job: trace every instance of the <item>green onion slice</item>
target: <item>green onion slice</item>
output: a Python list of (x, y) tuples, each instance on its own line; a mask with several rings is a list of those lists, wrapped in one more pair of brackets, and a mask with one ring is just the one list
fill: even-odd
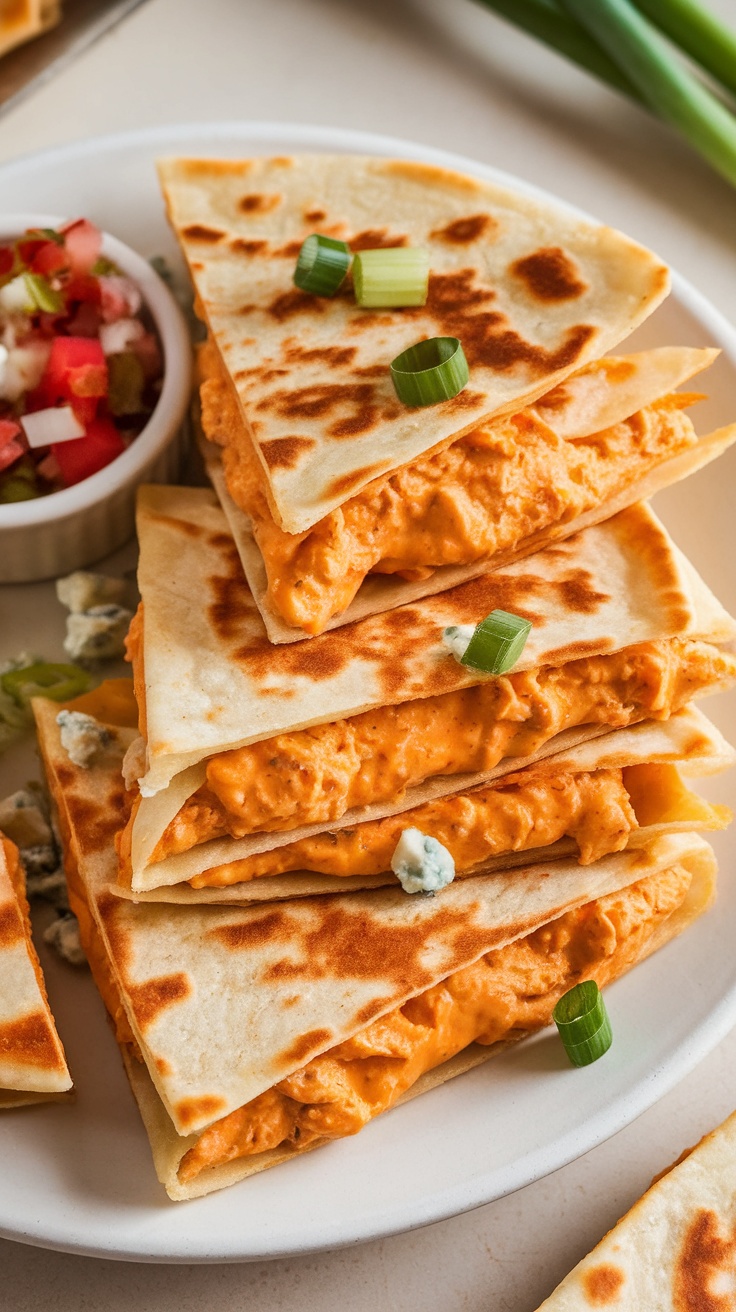
[(438, 337), (423, 340), (399, 354), (391, 363), (391, 374), (396, 392), (400, 400), (408, 406), (424, 406), (438, 403), (456, 396), (467, 384), (469, 377), (468, 365), (459, 339), (452, 337)]
[(612, 1030), (603, 997), (595, 981), (587, 980), (573, 987), (558, 1000), (553, 1012), (553, 1017), (571, 1063), (580, 1067), (590, 1064), (605, 1054), (612, 1045)]
[(461, 659), (461, 663), (494, 675), (504, 674), (516, 664), (520, 657), (532, 627), (530, 621), (503, 610), (495, 610), (478, 624)]
[(427, 301), (429, 272), (429, 254), (426, 249), (397, 247), (366, 250), (355, 254), (353, 266), (353, 283), (357, 304), (367, 308), (423, 306)]
[(24, 279), (28, 293), (35, 306), (40, 310), (52, 313), (60, 313), (64, 308), (64, 301), (62, 295), (52, 288), (48, 280), (43, 276), (24, 272)]
[(316, 295), (333, 296), (339, 289), (350, 267), (351, 253), (347, 243), (321, 234), (311, 234), (303, 243), (298, 256), (294, 276), (294, 284), (302, 290)]
[(44, 696), (58, 702), (72, 699), (88, 689), (91, 683), (91, 676), (79, 667), (74, 665), (35, 662), (30, 665), (8, 671), (0, 677), (0, 688), (12, 698), (18, 706), (26, 707), (33, 696)]

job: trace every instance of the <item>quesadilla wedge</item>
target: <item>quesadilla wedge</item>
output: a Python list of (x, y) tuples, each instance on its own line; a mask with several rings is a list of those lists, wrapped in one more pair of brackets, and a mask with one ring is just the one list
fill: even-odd
[(246, 434), (236, 435), (242, 420), (224, 365), (212, 342), (200, 348), (202, 451), (209, 476), (228, 519), (248, 581), (272, 642), (295, 641), (437, 592), (524, 557), (686, 477), (725, 451), (736, 439), (736, 423), (699, 440), (684, 409), (700, 395), (675, 393), (673, 389), (713, 361), (714, 351), (671, 347), (593, 362), (523, 410), (479, 428), (438, 451), (377, 479), (302, 534), (288, 534), (274, 522), (263, 486), (263, 475)]
[[(305, 155), (291, 158), (236, 160), (171, 159), (159, 162), (159, 174), (169, 217), (191, 270), (200, 311), (227, 366), (249, 434), (262, 467), (275, 520), (288, 533), (304, 531), (376, 477), (413, 460), (495, 415), (516, 411), (582, 365), (606, 353), (650, 313), (669, 291), (668, 271), (655, 255), (618, 233), (562, 209), (454, 172), (414, 162), (351, 156)], [(331, 298), (309, 295), (292, 285), (296, 258), (303, 240), (315, 230), (345, 241), (354, 249), (416, 245), (428, 249), (431, 275), (427, 305), (407, 310), (365, 311), (347, 288)], [(468, 387), (452, 400), (418, 411), (398, 402), (387, 367), (395, 355), (420, 339), (439, 335), (460, 337), (472, 373)]]
[(118, 773), (122, 743), (114, 740), (86, 770), (67, 762), (62, 778), (58, 772), (59, 733), (53, 716), (41, 716), (38, 735), (63, 838), (70, 895), (94, 975), (115, 1025), (128, 1073), (151, 1140), (157, 1173), (172, 1199), (199, 1196), (335, 1138), (354, 1133), (381, 1111), (472, 1066), (505, 1043), (548, 1023), (555, 1000), (580, 977), (607, 983), (673, 937), (706, 908), (712, 898), (715, 864), (709, 845), (689, 834), (663, 835), (646, 848), (611, 856), (586, 867), (564, 862), (458, 881), (436, 898), (415, 898), (393, 889), (295, 900), (248, 908), (135, 904), (110, 893), (116, 863), (111, 840), (125, 799)]
[(72, 1089), (72, 1081), (50, 1008), (39, 961), (32, 939), (24, 879), (17, 847), (9, 840), (0, 834), (0, 1110), (45, 1101), (66, 1100)]
[[(734, 635), (734, 625), (646, 507), (638, 505), (532, 558), (442, 594), (291, 647), (271, 647), (250, 595), (223, 516), (211, 495), (198, 489), (144, 489), (139, 510), (141, 613), (132, 625), (129, 642), (148, 769), (131, 754), (125, 773), (141, 779), (126, 837), (135, 892), (167, 883), (161, 864), (188, 853), (187, 880), (209, 868), (321, 832), (371, 821), (477, 785), (592, 737), (645, 719), (663, 719), (700, 694), (730, 685), (736, 675), (736, 660), (718, 647)], [(514, 672), (496, 679), (458, 663), (442, 643), (443, 626), (477, 621), (498, 606), (530, 619), (534, 627)], [(227, 839), (227, 851), (207, 845)]]
[(726, 1312), (733, 1306), (734, 1232), (736, 1225), (736, 1112), (656, 1178), (643, 1196), (545, 1300), (537, 1312), (588, 1312), (592, 1307), (609, 1306), (620, 1312), (699, 1312)]
[(61, 17), (61, 0), (9, 0), (4, 0), (0, 5), (0, 57), (19, 46), (39, 36), (58, 23)]

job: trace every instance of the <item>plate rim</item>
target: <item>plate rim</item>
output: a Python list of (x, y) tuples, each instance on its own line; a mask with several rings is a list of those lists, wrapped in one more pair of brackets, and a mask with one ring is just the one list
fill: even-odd
[[(48, 1227), (42, 1236), (0, 1222), (0, 1237), (55, 1251), (134, 1262), (209, 1264), (278, 1259), (336, 1249), (389, 1236), (453, 1217), (510, 1194), (570, 1163), (628, 1125), (662, 1098), (721, 1042), (736, 1023), (736, 978), (704, 1020), (644, 1077), (584, 1121), (585, 1135), (581, 1143), (581, 1125), (515, 1160), (512, 1166), (499, 1167), (505, 1174), (505, 1184), (488, 1192), (488, 1172), (415, 1199), (409, 1212), (403, 1203), (381, 1218), (326, 1237), (324, 1242), (284, 1240), (264, 1250), (248, 1250), (239, 1231), (231, 1242), (203, 1243), (198, 1252), (186, 1247), (186, 1238), (177, 1252), (163, 1252), (144, 1247), (91, 1244), (70, 1236), (70, 1227)], [(600, 223), (599, 218), (529, 181), (469, 157), (423, 143), (354, 129), (266, 120), (233, 120), (158, 125), (80, 138), (0, 162), (0, 182), (12, 184), (13, 179), (68, 162), (81, 162), (102, 152), (154, 147), (156, 142), (166, 143), (163, 149), (176, 149), (176, 142), (209, 142), (208, 155), (219, 139), (242, 140), (245, 151), (250, 140), (293, 143), (287, 148), (403, 156), (461, 170), (557, 206), (562, 211)], [(687, 279), (672, 269), (672, 296), (717, 340), (725, 356), (736, 370), (736, 330), (717, 307)]]

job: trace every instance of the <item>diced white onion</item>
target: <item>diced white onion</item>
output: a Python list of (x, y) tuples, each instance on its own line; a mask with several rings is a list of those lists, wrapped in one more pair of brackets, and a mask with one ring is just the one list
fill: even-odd
[(26, 392), (33, 390), (40, 381), (50, 354), (51, 344), (45, 341), (33, 341), (27, 345), (0, 350), (0, 398), (13, 402), (17, 400)]
[(35, 448), (45, 447), (57, 442), (64, 442), (85, 436), (85, 431), (71, 407), (63, 406), (44, 409), (21, 417), (20, 420), (30, 447)]
[(100, 326), (99, 338), (104, 354), (107, 356), (127, 351), (131, 345), (145, 335), (145, 330), (142, 323), (138, 319), (122, 318), (110, 323), (104, 323)]
[(32, 313), (36, 308), (35, 304), (31, 295), (24, 275), (20, 274), (0, 288), (0, 308), (9, 313)]

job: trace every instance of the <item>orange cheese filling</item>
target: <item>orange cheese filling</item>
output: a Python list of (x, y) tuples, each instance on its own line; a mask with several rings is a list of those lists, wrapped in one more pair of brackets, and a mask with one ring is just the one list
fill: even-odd
[(316, 1141), (354, 1134), (375, 1116), (391, 1107), (423, 1075), (474, 1043), (486, 1045), (528, 1033), (550, 1023), (552, 1010), (559, 997), (580, 979), (595, 979), (602, 988), (642, 958), (656, 930), (683, 903), (691, 882), (690, 873), (678, 866), (568, 912), (522, 939), (494, 951), (386, 1015), (205, 1130), (181, 1161), (178, 1174), (182, 1183), (194, 1179), (201, 1171), (290, 1142), (299, 1150)]
[(583, 865), (623, 848), (638, 823), (625, 784), (626, 770), (603, 769), (593, 772), (571, 772), (554, 776), (519, 774), (493, 786), (435, 800), (395, 816), (313, 836), (208, 870), (190, 880), (191, 887), (218, 887), (296, 870), (317, 872), (338, 877), (379, 874), (390, 870), (391, 858), (403, 830), (411, 826), (433, 836), (451, 852), (457, 872), (467, 872), (489, 858), (510, 852), (529, 851), (550, 845), (567, 836), (575, 842)]
[[(276, 736), (248, 746), (217, 754), (207, 761), (206, 783), (189, 798), (165, 831), (152, 857), (156, 861), (225, 834), (237, 838), (263, 831), (282, 831), (313, 823), (329, 824), (354, 807), (399, 800), (406, 791), (432, 777), (490, 771), (504, 758), (531, 755), (561, 731), (584, 724), (618, 728), (648, 718), (662, 719), (693, 698), (702, 688), (736, 674), (736, 660), (708, 643), (674, 639), (641, 644), (610, 655), (582, 658), (565, 665), (515, 673), (457, 691), (375, 709), (350, 718)], [(124, 859), (129, 847), (129, 832), (120, 844)]]
[(653, 465), (694, 445), (697, 439), (691, 422), (679, 408), (694, 397), (673, 394), (641, 410), (627, 420), (592, 436), (571, 440), (558, 436), (531, 407), (493, 422), (372, 483), (302, 534), (287, 534), (275, 522), (267, 500), (265, 474), (243, 426), (238, 404), (216, 347), (207, 342), (200, 352), (202, 424), (207, 437), (224, 447), (223, 462), (229, 494), (251, 519), (253, 532), (266, 567), (269, 605), (288, 623), (314, 635), (323, 632), (331, 618), (346, 610), (368, 573), (398, 574), (411, 579), (425, 578), (441, 565), (466, 564), (513, 548), (552, 524), (570, 521), (640, 479)]

